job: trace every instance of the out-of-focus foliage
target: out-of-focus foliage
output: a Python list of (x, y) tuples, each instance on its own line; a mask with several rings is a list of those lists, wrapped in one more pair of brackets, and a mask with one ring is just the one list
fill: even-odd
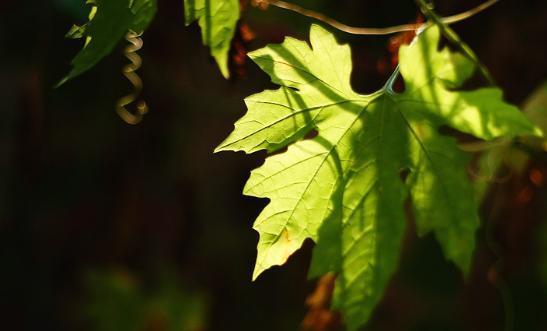
[[(530, 160), (529, 152), (547, 150), (547, 141), (544, 137), (530, 136), (521, 136), (518, 141), (503, 140), (489, 148), (482, 154), (478, 162), (478, 172), (476, 177), (475, 186), (479, 200), (481, 200), (487, 192), (489, 185), (499, 177), (504, 177), (510, 172), (514, 172), (517, 174), (522, 174)], [(541, 85), (527, 98), (522, 107), (524, 115), (544, 132), (547, 132), (547, 81)]]
[[(519, 138), (519, 141), (512, 142), (508, 141), (503, 142), (498, 146), (495, 145), (484, 152), (481, 156), (478, 162), (478, 172), (476, 178), (476, 189), (481, 199), (485, 197), (488, 192), (488, 188), (494, 183), (498, 182), (500, 178), (504, 178), (508, 179), (511, 175), (521, 178), (525, 175), (530, 163), (533, 159), (534, 154), (539, 154), (547, 152), (547, 140), (542, 137), (525, 136)], [(543, 132), (547, 132), (547, 82), (544, 82), (532, 92), (530, 96), (526, 99), (522, 106), (523, 112), (531, 121), (543, 130)], [(543, 219), (543, 225), (536, 234), (536, 240), (539, 251), (539, 272), (547, 291), (547, 225)], [(542, 177), (535, 179), (532, 173), (531, 178), (532, 181), (543, 181)], [(541, 211), (545, 213), (545, 204)], [(540, 172), (536, 172), (536, 175), (542, 176)]]
[(86, 3), (92, 6), (89, 16), (89, 22), (81, 26), (74, 25), (67, 34), (66, 37), (76, 39), (85, 38), (85, 43), (82, 49), (71, 62), (72, 68), (68, 75), (60, 81), (58, 86), (92, 68), (95, 65), (104, 57), (109, 54), (128, 31), (131, 30), (140, 35), (145, 30), (154, 18), (156, 11), (156, 0), (88, 0)]
[(523, 110), (533, 123), (543, 129), (543, 131), (547, 131), (547, 80), (533, 92), (524, 104)]
[(131, 274), (120, 270), (114, 271), (96, 271), (87, 273), (85, 281), (86, 295), (85, 300), (86, 304), (83, 314), (91, 331), (142, 331), (146, 330), (169, 331), (199, 331), (204, 329), (207, 315), (207, 306), (205, 298), (199, 291), (186, 289), (179, 279), (173, 275), (164, 275), (157, 280), (155, 287), (148, 288)]
[[(473, 74), (474, 66), (471, 61), (446, 49), (438, 50), (440, 32), (437, 27), (428, 28), (409, 46), (400, 49), (400, 66), (406, 89), (400, 94), (392, 89), (398, 70), (380, 91), (369, 95), (356, 94), (349, 85), (352, 64), (349, 46), (338, 45), (332, 33), (313, 25), (310, 34), (311, 47), (304, 41), (288, 38), (280, 45), (271, 45), (250, 53), (250, 57), (282, 88), (247, 97), (248, 113), (236, 123), (234, 132), (216, 149), (252, 152), (263, 149), (274, 151), (289, 145), (287, 151), (268, 158), (263, 166), (253, 171), (244, 191), (248, 195), (270, 199), (270, 203), (257, 218), (254, 227), (259, 233), (258, 254), (253, 278), (272, 266), (281, 265), (309, 238), (317, 242), (310, 272), (313, 277), (334, 271), (337, 275), (333, 308), (343, 311), (349, 330), (355, 330), (367, 321), (397, 265), (405, 223), (404, 202), (409, 195), (412, 202), (419, 236), (434, 232), (446, 257), (468, 274), (479, 220), (472, 186), (464, 169), (469, 159), (457, 146), (455, 139), (438, 134), (439, 127), (445, 125), (483, 139), (526, 134), (537, 135), (541, 133), (515, 107), (505, 103), (499, 88), (484, 88), (468, 91), (456, 90)], [(314, 129), (319, 132), (315, 138), (301, 139)]]
[(226, 78), (230, 76), (228, 64), (230, 45), (236, 29), (236, 25), (240, 15), (239, 0), (184, 0), (184, 9), (186, 26), (197, 20), (201, 29), (202, 40), (204, 44), (210, 47), (211, 54), (215, 59), (221, 71), (222, 75)]

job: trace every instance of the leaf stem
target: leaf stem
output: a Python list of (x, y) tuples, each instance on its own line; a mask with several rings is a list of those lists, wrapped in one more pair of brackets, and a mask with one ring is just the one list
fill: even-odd
[(398, 64), (394, 71), (389, 78), (386, 83), (384, 87), (389, 93), (394, 94), (395, 94), (394, 87), (393, 89), (396, 80), (398, 77), (400, 73), (400, 68)]
[(430, 20), (439, 27), (443, 35), (452, 43), (459, 48), (462, 53), (477, 65), (478, 69), (490, 85), (496, 85), (495, 81), (486, 67), (480, 60), (469, 46), (456, 34), (454, 30), (450, 28), (446, 22), (433, 11), (432, 5), (427, 3), (426, 0), (416, 0), (416, 2), (423, 14)]

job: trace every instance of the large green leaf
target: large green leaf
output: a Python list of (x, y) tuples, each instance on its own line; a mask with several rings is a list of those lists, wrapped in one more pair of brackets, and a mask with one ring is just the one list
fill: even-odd
[(204, 44), (210, 47), (211, 54), (215, 59), (224, 77), (228, 78), (230, 75), (228, 68), (229, 53), (231, 42), (235, 32), (236, 26), (240, 13), (239, 4), (239, 0), (184, 0), (185, 20), (187, 26), (197, 20), (201, 29), (202, 39)]
[(67, 37), (72, 38), (86, 38), (85, 44), (83, 48), (72, 61), (72, 69), (67, 76), (60, 81), (58, 85), (61, 85), (67, 81), (85, 72), (90, 69), (95, 65), (104, 57), (109, 54), (129, 30), (133, 31), (140, 34), (146, 29), (153, 19), (156, 12), (156, 0), (88, 0), (87, 3), (93, 6), (90, 15), (89, 22), (82, 26), (73, 26), (71, 30), (67, 33)]
[[(279, 45), (271, 45), (250, 53), (250, 57), (281, 87), (246, 98), (248, 113), (236, 123), (234, 132), (216, 149), (251, 152), (263, 149), (274, 151), (288, 145), (288, 151), (268, 157), (263, 166), (253, 171), (244, 191), (248, 195), (271, 199), (253, 225), (260, 235), (254, 278), (266, 269), (281, 264), (309, 238), (316, 242), (310, 275), (314, 276), (330, 272), (338, 273), (333, 307), (343, 311), (349, 330), (354, 330), (368, 320), (398, 262), (401, 238), (405, 227), (404, 200), (410, 195), (419, 234), (435, 233), (446, 257), (465, 271), (469, 270), (474, 244), (474, 236), (479, 223), (473, 190), (465, 170), (468, 157), (458, 148), (454, 139), (439, 133), (439, 127), (445, 125), (483, 139), (540, 133), (517, 109), (503, 101), (501, 91), (496, 88), (483, 88), (471, 91), (457, 91), (458, 87), (474, 72), (473, 64), (465, 58), (446, 49), (438, 51), (439, 29), (432, 27), (421, 33), (411, 45), (400, 50), (400, 71), (405, 81), (405, 92), (397, 93), (391, 88), (398, 72), (376, 93), (365, 95), (356, 94), (350, 86), (351, 56), (349, 47), (339, 45), (331, 33), (313, 24), (310, 34), (310, 43), (289, 38)], [(305, 140), (305, 135), (315, 129), (318, 136)]]

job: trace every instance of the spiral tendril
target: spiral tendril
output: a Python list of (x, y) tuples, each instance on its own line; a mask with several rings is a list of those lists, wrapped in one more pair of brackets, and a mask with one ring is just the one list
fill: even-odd
[[(116, 105), (116, 112), (122, 120), (131, 125), (139, 124), (143, 117), (148, 111), (148, 107), (145, 101), (141, 100), (137, 101), (143, 89), (142, 79), (138, 76), (136, 72), (142, 65), (142, 60), (137, 51), (141, 49), (143, 45), (143, 42), (141, 38), (142, 33), (137, 33), (131, 30), (129, 30), (126, 35), (125, 38), (129, 44), (124, 50), (124, 54), (131, 63), (128, 64), (123, 67), (122, 72), (133, 87), (133, 92), (120, 98)], [(128, 110), (126, 107), (137, 100), (134, 111)]]

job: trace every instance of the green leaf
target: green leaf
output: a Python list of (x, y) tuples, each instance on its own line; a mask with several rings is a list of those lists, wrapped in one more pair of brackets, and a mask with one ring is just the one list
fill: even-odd
[[(235, 124), (235, 131), (216, 149), (251, 152), (263, 149), (274, 151), (286, 146), (288, 151), (268, 157), (263, 166), (251, 172), (244, 194), (271, 199), (253, 225), (260, 235), (257, 260), (253, 278), (272, 266), (280, 265), (309, 238), (316, 242), (310, 274), (315, 276), (329, 272), (338, 274), (332, 308), (342, 310), (349, 330), (354, 330), (367, 321), (397, 266), (401, 240), (405, 225), (404, 201), (410, 196), (419, 234), (435, 233), (446, 257), (467, 273), (473, 252), (475, 232), (479, 224), (473, 190), (465, 169), (469, 157), (459, 149), (454, 139), (439, 133), (439, 127), (448, 126), (483, 139), (524, 134), (540, 134), (516, 108), (504, 102), (499, 88), (485, 88), (469, 91), (456, 90), (473, 73), (474, 67), (469, 60), (446, 49), (438, 51), (439, 29), (432, 27), (421, 33), (411, 45), (402, 47), (400, 54), (400, 67), (406, 89), (398, 94), (391, 88), (399, 72), (394, 74), (382, 89), (370, 95), (359, 95), (350, 87), (351, 57), (349, 46), (337, 44), (333, 34), (314, 24), (310, 32), (310, 47), (306, 42), (288, 38), (280, 45), (272, 45), (248, 54), (281, 88), (273, 91), (265, 91), (246, 99), (248, 113)], [(304, 139), (311, 130), (319, 131), (314, 138)]]
[(89, 22), (82, 26), (73, 26), (65, 37), (72, 38), (86, 38), (85, 44), (83, 48), (71, 62), (72, 68), (68, 75), (57, 84), (58, 87), (71, 79), (85, 72), (94, 66), (103, 58), (110, 53), (127, 32), (130, 30), (140, 34), (148, 27), (155, 15), (156, 11), (156, 0), (88, 0), (87, 3), (93, 6), (89, 18)]
[(201, 29), (202, 39), (204, 44), (210, 47), (211, 54), (215, 59), (224, 77), (228, 79), (230, 75), (228, 67), (229, 52), (232, 39), (235, 33), (236, 28), (236, 24), (240, 16), (239, 0), (184, 0), (185, 16), (185, 23), (188, 25), (197, 20)]

